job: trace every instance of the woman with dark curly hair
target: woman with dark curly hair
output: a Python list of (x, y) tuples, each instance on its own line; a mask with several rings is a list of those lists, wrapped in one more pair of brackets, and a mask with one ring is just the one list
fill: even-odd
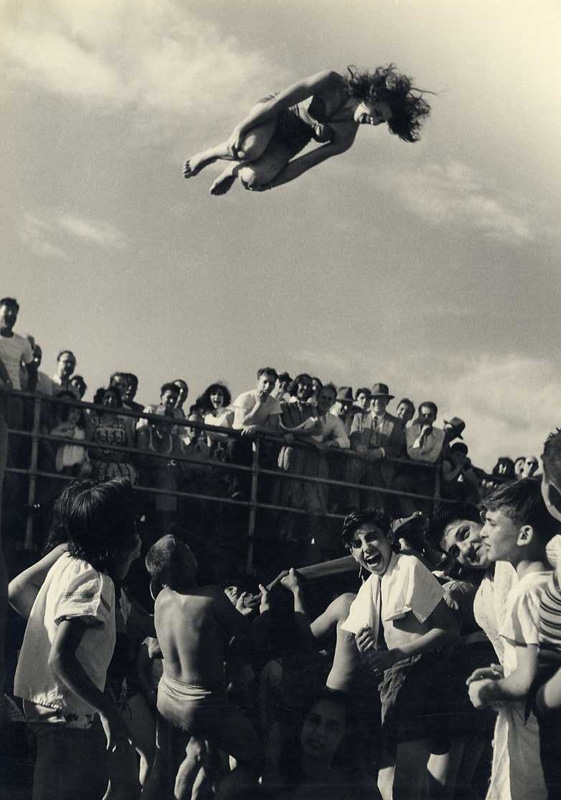
[[(197, 404), (202, 410), (204, 423), (210, 426), (232, 428), (234, 412), (230, 406), (231, 402), (231, 394), (227, 386), (218, 382), (210, 385), (198, 399)], [(207, 431), (206, 436), (211, 453), (222, 459), (228, 442), (227, 434)]]
[[(411, 143), (419, 140), (421, 123), (430, 113), (430, 106), (419, 91), (413, 87), (411, 78), (397, 71), (395, 65), (379, 66), (371, 73), (349, 65), (346, 77), (332, 70), (326, 70), (294, 83), (283, 91), (266, 96), (258, 102), (225, 142), (197, 154), (185, 162), (184, 177), (190, 178), (215, 161), (224, 160), (232, 162), (211, 185), (210, 193), (214, 195), (226, 194), (238, 178), (246, 190), (261, 191), (289, 182), (327, 159), (345, 152), (353, 145), (360, 124), (377, 125), (387, 122), (390, 132)], [(322, 145), (295, 159), (296, 155), (313, 140)]]

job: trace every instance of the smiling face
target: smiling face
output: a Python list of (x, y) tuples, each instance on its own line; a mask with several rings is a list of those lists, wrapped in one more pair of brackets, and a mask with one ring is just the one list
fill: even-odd
[(107, 390), (103, 396), (102, 405), (107, 408), (117, 408), (119, 402), (117, 398), (117, 389), (110, 389), (112, 390)]
[(300, 741), (304, 757), (325, 762), (330, 765), (342, 742), (346, 732), (346, 713), (344, 708), (328, 699), (321, 699), (314, 704), (306, 716), (301, 730)]
[(298, 400), (302, 401), (306, 401), (310, 396), (312, 392), (312, 383), (310, 379), (306, 377), (302, 377), (298, 382), (296, 390), (296, 396)]
[(357, 107), (354, 113), (354, 120), (359, 124), (364, 124), (376, 126), (389, 121), (393, 115), (392, 109), (388, 103), (383, 101), (372, 102), (370, 101), (363, 101)]
[(481, 536), (482, 524), (467, 520), (458, 520), (447, 526), (443, 538), (442, 545), (446, 552), (456, 560), (461, 566), (484, 570), (488, 568), (490, 564), (487, 547), (483, 543)]
[(160, 396), (160, 404), (166, 411), (166, 412), (175, 408), (179, 393), (175, 392), (170, 389), (166, 389)]
[(396, 417), (402, 420), (403, 424), (406, 425), (414, 416), (414, 407), (407, 403), (403, 403), (403, 402), (398, 405), (396, 412)]
[(369, 572), (381, 576), (387, 571), (392, 554), (391, 540), (383, 531), (371, 523), (365, 523), (356, 530), (350, 543), (351, 554), (358, 564)]

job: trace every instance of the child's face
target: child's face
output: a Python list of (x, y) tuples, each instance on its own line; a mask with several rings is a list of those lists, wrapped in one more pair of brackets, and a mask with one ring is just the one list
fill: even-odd
[(487, 549), (488, 562), (503, 561), (515, 562), (518, 552), (518, 539), (521, 527), (516, 523), (505, 513), (505, 509), (500, 508), (493, 511), (485, 510), (484, 524), (480, 534), (483, 544)]
[(344, 709), (338, 705), (327, 700), (322, 699), (314, 704), (305, 718), (301, 732), (300, 740), (303, 752), (308, 757), (330, 763), (335, 755), (345, 735), (346, 729), (346, 717)]
[(71, 424), (77, 424), (80, 420), (80, 409), (76, 408), (71, 408), (68, 413), (67, 421)]
[(351, 548), (351, 553), (359, 565), (368, 571), (381, 577), (387, 569), (392, 555), (391, 543), (386, 534), (373, 524), (366, 523), (355, 532), (350, 544)]

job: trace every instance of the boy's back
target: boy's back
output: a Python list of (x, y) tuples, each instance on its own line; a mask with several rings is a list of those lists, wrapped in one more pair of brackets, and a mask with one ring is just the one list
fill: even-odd
[(155, 606), (155, 623), (157, 636), (164, 659), (164, 673), (172, 679), (211, 690), (223, 686), (225, 649), (232, 635), (242, 630), (245, 621), (218, 587), (209, 586), (193, 588), (181, 593), (165, 587), (158, 595)]

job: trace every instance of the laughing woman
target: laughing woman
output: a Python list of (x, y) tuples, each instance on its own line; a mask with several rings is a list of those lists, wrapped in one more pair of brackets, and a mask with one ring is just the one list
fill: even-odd
[[(216, 178), (210, 189), (212, 195), (226, 194), (238, 178), (246, 189), (260, 192), (289, 182), (327, 159), (345, 152), (353, 145), (360, 124), (377, 125), (387, 123), (390, 132), (399, 136), (403, 141), (414, 142), (419, 139), (421, 123), (430, 113), (430, 107), (419, 90), (415, 90), (409, 77), (400, 73), (391, 65), (376, 68), (372, 73), (349, 66), (346, 77), (329, 69), (299, 81), (282, 91), (262, 98), (236, 127), (227, 141), (193, 156), (184, 165), (184, 176), (189, 179), (217, 160), (233, 162)], [(313, 140), (322, 145), (297, 158), (293, 158)]]

